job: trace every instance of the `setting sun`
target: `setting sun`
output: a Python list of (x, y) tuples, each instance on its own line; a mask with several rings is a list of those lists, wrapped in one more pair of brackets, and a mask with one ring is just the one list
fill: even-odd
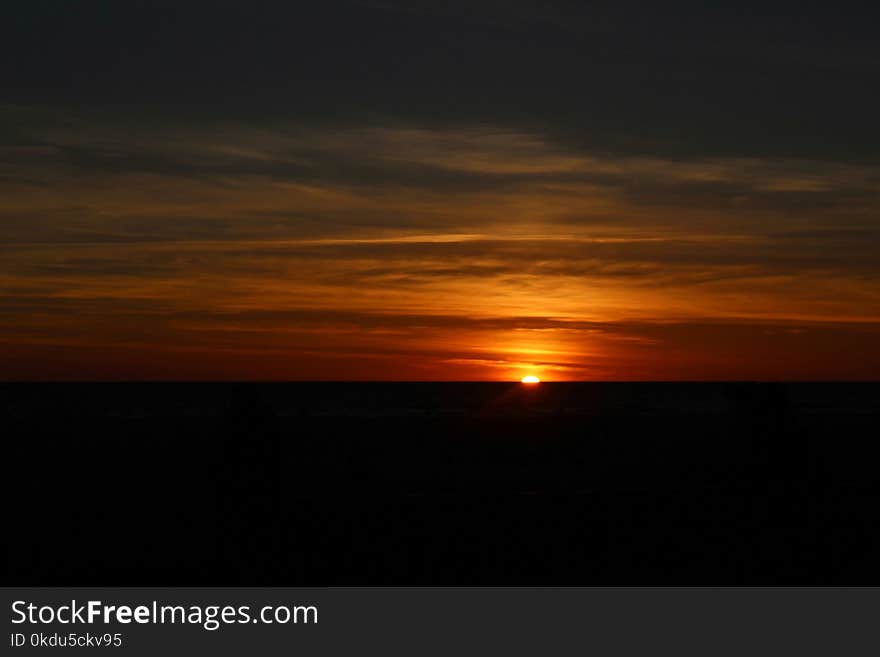
[(540, 383), (540, 379), (536, 376), (532, 375), (529, 375), (522, 378), (521, 381), (524, 384), (536, 384)]

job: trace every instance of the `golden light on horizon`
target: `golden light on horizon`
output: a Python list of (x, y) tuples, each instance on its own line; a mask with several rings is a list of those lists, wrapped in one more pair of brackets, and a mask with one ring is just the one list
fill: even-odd
[(532, 375), (527, 375), (521, 379), (521, 383), (529, 385), (534, 385), (540, 383), (540, 379), (536, 376)]

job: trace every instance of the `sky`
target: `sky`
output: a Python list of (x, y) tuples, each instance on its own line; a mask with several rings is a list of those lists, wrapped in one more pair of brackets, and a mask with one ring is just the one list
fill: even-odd
[(0, 9), (0, 380), (512, 380), (532, 373), (546, 380), (875, 380), (880, 369), (880, 44), (876, 37), (879, 12), (872, 3), (700, 2), (357, 1), (212, 3), (8, 1)]

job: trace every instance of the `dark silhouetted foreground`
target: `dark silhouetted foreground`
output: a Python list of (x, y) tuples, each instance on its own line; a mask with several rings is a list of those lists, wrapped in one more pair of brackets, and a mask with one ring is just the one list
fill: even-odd
[(880, 488), (878, 482), (880, 384), (543, 384), (535, 388), (510, 384), (7, 384), (0, 386), (4, 448), (10, 479), (7, 584), (105, 585), (558, 584), (880, 584)]

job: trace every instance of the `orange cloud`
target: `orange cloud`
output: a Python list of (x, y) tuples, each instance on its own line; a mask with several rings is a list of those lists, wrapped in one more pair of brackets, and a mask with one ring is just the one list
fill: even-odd
[(526, 370), (547, 379), (784, 378), (869, 378), (877, 371), (880, 294), (876, 257), (877, 169), (865, 165), (757, 158), (686, 160), (594, 154), (563, 146), (539, 135), (493, 127), (435, 129), (395, 127), (326, 130), (298, 127), (259, 130), (230, 124), (144, 134), (88, 123), (79, 130), (46, 128), (38, 147), (2, 149), (3, 179), (0, 341), (2, 378), (519, 379)]

